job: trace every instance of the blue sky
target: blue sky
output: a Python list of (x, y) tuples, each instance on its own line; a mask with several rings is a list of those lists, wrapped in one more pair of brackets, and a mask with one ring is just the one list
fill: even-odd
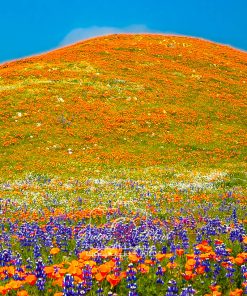
[(43, 52), (90, 37), (111, 33), (134, 32), (140, 33), (144, 32), (178, 34), (198, 37), (230, 45), (247, 51), (247, 0), (139, 0), (126, 0), (118, 1), (90, 0), (2, 0), (0, 4), (0, 62), (6, 61)]

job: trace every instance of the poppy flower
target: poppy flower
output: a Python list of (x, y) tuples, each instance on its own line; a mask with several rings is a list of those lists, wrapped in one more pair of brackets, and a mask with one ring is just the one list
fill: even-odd
[(18, 289), (23, 286), (24, 282), (23, 281), (15, 280), (11, 280), (7, 285), (6, 283), (6, 287), (9, 289), (17, 290)]
[(51, 283), (53, 284), (51, 285), (55, 286), (58, 285), (56, 286), (63, 287), (63, 277), (61, 277), (59, 278)]
[(212, 296), (221, 296), (222, 294), (222, 292), (217, 291), (213, 291), (212, 294)]
[(170, 262), (166, 265), (168, 269), (174, 269), (179, 265), (175, 262)]
[(56, 247), (55, 247), (51, 249), (50, 252), (51, 255), (55, 255), (60, 252), (60, 249)]
[(82, 273), (82, 272), (81, 268), (77, 267), (79, 266), (71, 265), (67, 270), (68, 273), (72, 275), (76, 275), (80, 276)]
[(0, 286), (0, 294), (2, 295), (6, 295), (8, 291), (8, 290), (9, 289), (4, 286)]
[(79, 253), (79, 258), (82, 260), (89, 260), (91, 258), (91, 254), (87, 251), (82, 251), (84, 252)]
[(50, 277), (54, 272), (54, 270), (53, 266), (46, 266), (44, 269), (45, 273)]
[(182, 256), (184, 253), (184, 249), (178, 249), (177, 248), (176, 253), (178, 256)]
[(10, 277), (11, 276), (12, 277), (15, 273), (15, 267), (13, 266), (9, 266), (7, 270)]
[(103, 281), (105, 277), (99, 272), (100, 273), (95, 274), (95, 279), (99, 282)]
[(235, 263), (238, 265), (242, 265), (243, 264), (245, 260), (241, 257), (236, 257), (235, 259)]
[(113, 274), (108, 274), (106, 278), (106, 279), (111, 285), (111, 287), (113, 287), (117, 285), (118, 285), (122, 278), (119, 276), (117, 276)]
[(63, 275), (67, 273), (67, 269), (63, 268), (61, 268), (62, 269), (59, 269), (58, 273), (60, 274), (58, 275)]
[(27, 291), (26, 290), (22, 290), (17, 292), (17, 296), (28, 296), (29, 295)]
[(150, 269), (150, 267), (144, 264), (140, 264), (137, 268), (142, 274), (148, 273)]
[(196, 260), (194, 259), (191, 259), (187, 260), (187, 261), (185, 265), (186, 270), (192, 270), (194, 267), (196, 263)]
[(34, 275), (27, 275), (25, 279), (25, 282), (32, 286), (35, 285), (36, 281), (37, 281), (37, 277)]
[(218, 239), (214, 239), (216, 240), (214, 241), (215, 245), (219, 245), (223, 244), (223, 241)]
[(91, 260), (87, 260), (89, 261), (84, 261), (82, 265), (83, 266), (88, 265), (92, 267), (93, 267), (97, 265), (95, 261)]
[(111, 270), (110, 266), (107, 265), (107, 264), (103, 264), (98, 267), (98, 271), (100, 272), (103, 277), (105, 277)]
[(130, 262), (135, 263), (136, 263), (142, 258), (136, 255), (138, 254), (133, 253), (129, 253), (128, 257)]
[(183, 278), (188, 281), (192, 279), (197, 275), (195, 274), (191, 271), (185, 271), (185, 273), (182, 273)]
[(213, 285), (208, 287), (211, 289), (209, 290), (213, 291), (217, 291), (221, 288), (220, 287), (219, 285)]
[(195, 257), (195, 255), (193, 254), (186, 254), (186, 256), (187, 260), (192, 259), (196, 258)]
[(241, 296), (243, 294), (243, 290), (241, 289), (235, 289), (235, 290), (230, 292), (229, 296)]
[(166, 259), (166, 254), (159, 254), (161, 253), (155, 255), (155, 256), (157, 260), (162, 261), (165, 257)]

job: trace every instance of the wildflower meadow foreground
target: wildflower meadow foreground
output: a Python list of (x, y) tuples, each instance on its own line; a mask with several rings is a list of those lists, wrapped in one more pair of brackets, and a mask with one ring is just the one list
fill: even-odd
[(216, 174), (193, 183), (182, 182), (161, 184), (159, 181), (122, 179), (105, 180), (101, 179), (87, 179), (80, 181), (73, 179), (66, 181), (36, 175), (30, 175), (20, 181), (1, 183), (1, 225), (0, 274), (1, 280), (0, 295), (52, 295), (56, 296), (83, 295), (163, 295), (167, 296), (214, 295), (247, 295), (247, 235), (246, 196), (240, 192), (228, 191), (220, 175)]

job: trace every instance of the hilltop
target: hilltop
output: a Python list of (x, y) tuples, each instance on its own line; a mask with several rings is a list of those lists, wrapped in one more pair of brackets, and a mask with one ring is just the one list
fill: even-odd
[(6, 178), (31, 172), (38, 172), (59, 175), (79, 175), (85, 168), (106, 166), (114, 168), (121, 167), (128, 168), (161, 166), (168, 167), (183, 167), (189, 169), (219, 169), (237, 172), (246, 170), (246, 144), (247, 54), (232, 48), (200, 39), (185, 37), (158, 35), (128, 35), (123, 34), (100, 37), (88, 40), (44, 54), (0, 65), (0, 133), (1, 177)]

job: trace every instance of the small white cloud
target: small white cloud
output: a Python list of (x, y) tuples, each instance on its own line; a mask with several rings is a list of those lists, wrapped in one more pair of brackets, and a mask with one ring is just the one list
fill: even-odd
[(85, 28), (78, 28), (74, 29), (68, 33), (60, 43), (59, 45), (62, 46), (71, 44), (76, 42), (94, 37), (112, 34), (123, 33), (158, 33), (157, 31), (155, 32), (150, 29), (146, 26), (141, 24), (137, 24), (135, 25), (131, 25), (123, 28), (113, 27), (107, 27), (93, 26)]

